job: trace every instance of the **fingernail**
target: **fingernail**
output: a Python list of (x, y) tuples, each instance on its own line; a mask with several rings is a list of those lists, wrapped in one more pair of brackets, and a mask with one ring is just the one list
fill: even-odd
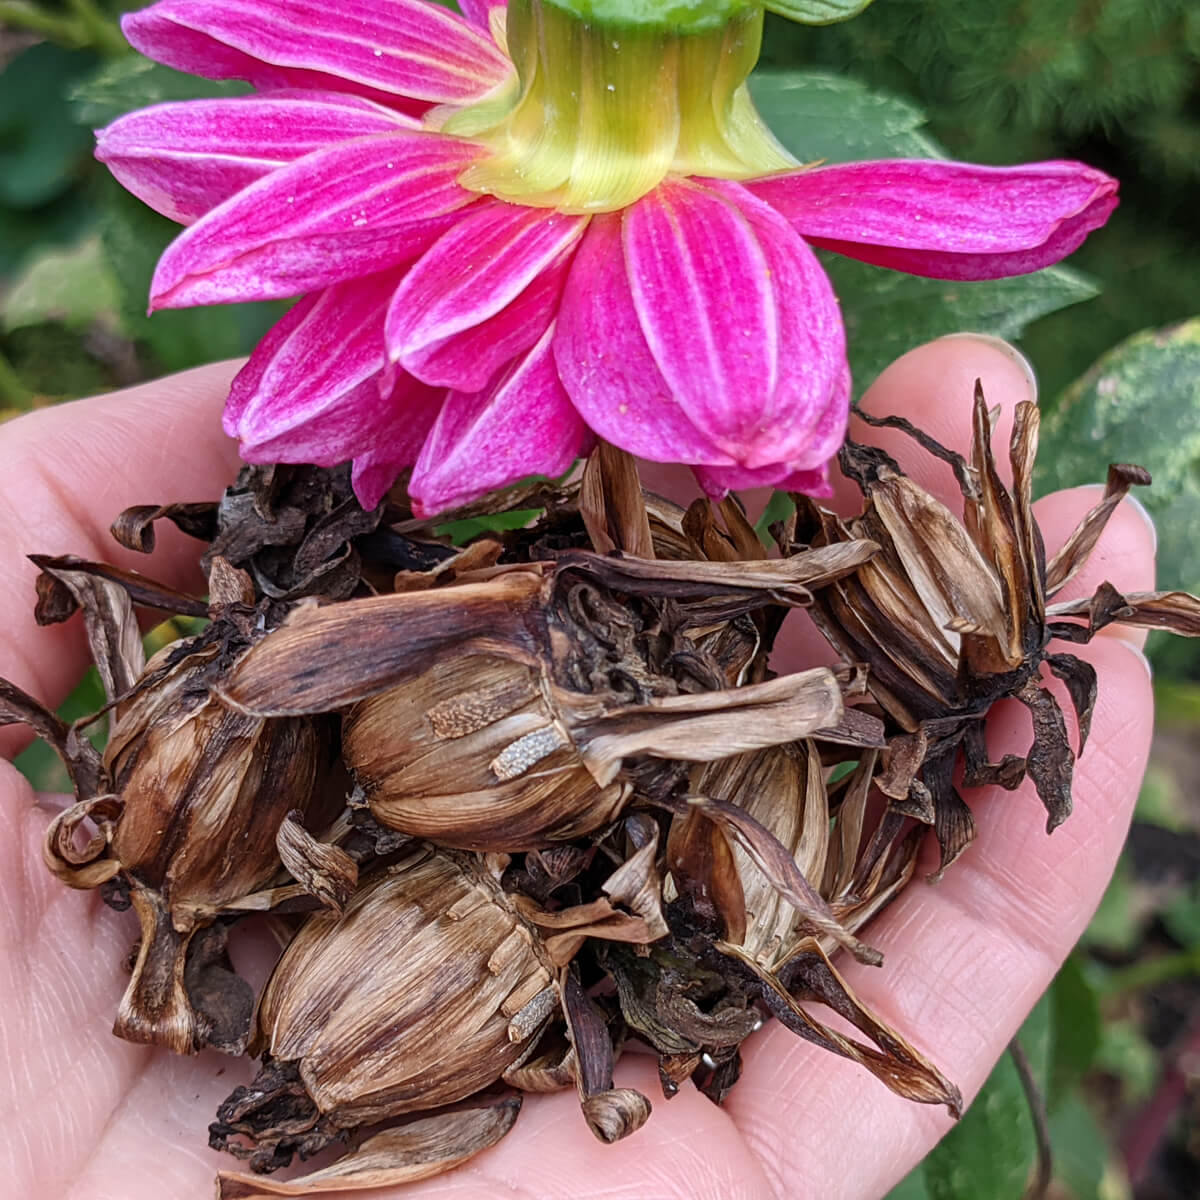
[(1158, 542), (1158, 534), (1155, 521), (1141, 500), (1132, 493), (1128, 493), (1125, 498), (1124, 503), (1130, 506), (1141, 518), (1149, 531), (1151, 539), (1152, 553), (1157, 552)]
[(1036, 403), (1038, 396), (1038, 389), (1036, 375), (1031, 364), (1024, 354), (1008, 341), (989, 334), (970, 332), (962, 332), (942, 336), (939, 341), (968, 341), (997, 350), (1016, 365), (1024, 377), (1030, 399)]
[(1105, 631), (1112, 639), (1121, 641), (1132, 653), (1144, 668), (1148, 679), (1152, 682), (1154, 676), (1153, 667), (1145, 652), (1142, 644), (1136, 643), (1126, 634), (1131, 635), (1138, 631), (1131, 627), (1114, 626)]

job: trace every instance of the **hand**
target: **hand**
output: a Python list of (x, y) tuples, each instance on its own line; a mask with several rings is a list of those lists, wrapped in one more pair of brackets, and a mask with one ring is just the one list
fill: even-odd
[[(187, 1200), (210, 1196), (215, 1170), (235, 1162), (205, 1149), (206, 1128), (219, 1102), (250, 1074), (249, 1065), (209, 1053), (190, 1060), (122, 1042), (108, 1032), (125, 980), (121, 967), (136, 929), (90, 894), (64, 889), (40, 864), (40, 841), (50, 814), (38, 808), (28, 783), (10, 766), (0, 778), (0, 798), (9, 834), (0, 850), (4, 896), (0, 911), (0, 1091), (4, 1113), (0, 1176), (13, 1200)], [(1115, 866), (1145, 764), (1152, 726), (1150, 679), (1133, 631), (1106, 632), (1081, 651), (1100, 672), (1100, 693), (1089, 746), (1075, 773), (1075, 813), (1052, 838), (1044, 833), (1044, 811), (1028, 784), (1014, 794), (987, 788), (967, 795), (979, 825), (979, 839), (936, 887), (917, 880), (864, 934), (886, 956), (883, 969), (838, 964), (865, 1003), (931, 1059), (970, 1098), (1085, 927)], [(747, 1043), (744, 1075), (722, 1110), (686, 1086), (670, 1103), (662, 1100), (652, 1059), (628, 1054), (618, 1067), (617, 1085), (639, 1087), (656, 1109), (644, 1130), (613, 1147), (604, 1147), (586, 1130), (573, 1093), (528, 1098), (513, 1134), (454, 1173), (405, 1190), (369, 1193), (369, 1197), (569, 1197), (574, 1200), (869, 1200), (880, 1197), (928, 1151), (951, 1124), (944, 1111), (899, 1100), (862, 1069), (806, 1044), (773, 1022)], [(33, 624), (31, 552), (80, 554), (138, 568), (177, 587), (201, 588), (195, 542), (165, 529), (152, 562), (121, 551), (106, 533), (108, 522), (127, 504), (213, 498), (234, 474), (236, 458), (217, 418), (235, 364), (221, 364), (120, 393), (23, 416), (0, 433), (0, 499), (4, 500), (0, 571), (0, 672), (51, 706), (61, 702), (88, 661), (79, 621), (42, 630)], [(884, 373), (864, 401), (872, 411), (902, 413), (948, 445), (965, 450), (973, 382), (980, 376), (990, 403), (1003, 406), (998, 445), (1006, 442), (1014, 405), (1033, 396), (1033, 384), (1014, 353), (988, 339), (948, 338), (907, 354)], [(1154, 534), (1136, 508), (1122, 504), (1084, 571), (1063, 596), (1087, 594), (1104, 578), (1123, 591), (1152, 586)], [(884, 445), (917, 480), (957, 506), (951, 473), (894, 433), (856, 425), (855, 437)], [(1096, 497), (1090, 487), (1050, 496), (1037, 507), (1049, 552), (1060, 544)], [(1012, 704), (993, 712), (990, 739), (995, 754), (1028, 746), (1028, 719)], [(776, 665), (793, 670), (828, 659), (828, 652), (798, 626)], [(4, 748), (11, 756), (25, 743), (8, 729)]]

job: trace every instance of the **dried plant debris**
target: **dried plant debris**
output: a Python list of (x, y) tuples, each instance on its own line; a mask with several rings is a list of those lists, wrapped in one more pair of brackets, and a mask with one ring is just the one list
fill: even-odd
[[(575, 482), (516, 488), (435, 522), (414, 518), (400, 486), (372, 513), (355, 504), (345, 468), (247, 467), (221, 500), (130, 508), (112, 529), (121, 544), (149, 553), (160, 518), (205, 543), (206, 598), (171, 590), (138, 573), (69, 557), (39, 558), (38, 620), (82, 619), (107, 696), (102, 712), (71, 726), (0, 680), (0, 723), (26, 722), (64, 758), (77, 794), (47, 830), (44, 859), (59, 879), (136, 911), (143, 929), (115, 1032), (187, 1054), (210, 1048), (259, 1057), (258, 1074), (221, 1104), (209, 1140), (245, 1164), (219, 1174), (223, 1200), (308, 1195), (412, 1182), (451, 1168), (505, 1136), (525, 1094), (574, 1088), (585, 1124), (605, 1143), (633, 1134), (652, 1114), (648, 1097), (616, 1084), (615, 1066), (631, 1038), (652, 1048), (666, 1099), (689, 1082), (719, 1104), (738, 1083), (743, 1042), (772, 1016), (808, 1042), (858, 1063), (899, 1095), (960, 1111), (960, 1093), (926, 1055), (867, 1009), (834, 964), (840, 953), (880, 967), (865, 928), (912, 880), (925, 825), (933, 825), (946, 867), (974, 836), (970, 812), (950, 781), (961, 748), (967, 785), (1032, 778), (1055, 825), (1068, 813), (1074, 750), (1041, 666), (1065, 681), (1084, 743), (1097, 683), (1088, 666), (1051, 640), (1084, 642), (1111, 621), (1200, 633), (1200, 603), (1183, 593), (1120, 595), (1105, 584), (1089, 600), (1056, 603), (1130, 485), (1149, 481), (1136, 467), (1113, 467), (1104, 499), (1049, 564), (1029, 505), (1038, 413), (1018, 410), (1009, 490), (992, 461), (990, 416), (978, 396), (971, 458), (954, 455), (902, 421), (891, 421), (953, 467), (965, 498), (962, 520), (918, 487), (882, 452), (849, 442), (840, 462), (865, 495), (863, 513), (847, 522), (802, 497), (769, 552), (735, 498), (683, 508), (643, 491), (633, 459), (601, 443)], [(236, 922), (269, 912), (286, 945), (261, 997), (233, 972), (226, 944)], [(768, 658), (783, 621), (797, 607), (810, 612), (844, 663), (776, 676)], [(1034, 743), (1027, 755), (989, 762), (982, 718), (1000, 697), (1015, 696), (1034, 713)], [(136, 614), (145, 608), (208, 621), (145, 661)], [(279, 1169), (329, 1150), (333, 1163), (289, 1179)], [(488, 530), (493, 514), (538, 509), (520, 529)], [(110, 732), (102, 752), (84, 734), (101, 718)]]
[[(1045, 806), (1051, 831), (1070, 814), (1073, 763), (1086, 744), (1096, 696), (1096, 676), (1089, 664), (1069, 652), (1050, 648), (1055, 639), (1081, 644), (1112, 621), (1126, 621), (1194, 636), (1200, 633), (1200, 600), (1181, 593), (1152, 593), (1123, 598), (1105, 583), (1090, 600), (1055, 606), (1052, 598), (1080, 570), (1121, 498), (1134, 486), (1151, 482), (1144, 469), (1127, 465), (1111, 466), (1104, 496), (1049, 563), (1032, 509), (1032, 478), (1040, 416), (1034, 403), (1018, 404), (1009, 451), (1013, 482), (1010, 490), (999, 477), (992, 446), (992, 424), (982, 390), (976, 389), (970, 459), (957, 456), (899, 418), (864, 420), (901, 429), (953, 467), (965, 504), (961, 519), (903, 474), (882, 450), (847, 442), (839, 458), (843, 473), (863, 490), (865, 510), (847, 523), (805, 497), (797, 497), (797, 517), (779, 533), (788, 550), (801, 543), (824, 548), (868, 537), (881, 548), (868, 564), (817, 593), (811, 612), (822, 633), (844, 657), (868, 664), (868, 689), (896, 727), (881, 784), (896, 810), (935, 826), (945, 868), (974, 838), (974, 820), (951, 780), (960, 747), (967, 787), (993, 783), (1012, 789), (1028, 774)], [(1035, 735), (1027, 755), (989, 762), (983, 722), (993, 702), (1011, 696), (1030, 709)], [(1042, 684), (1042, 665), (1064, 682), (1076, 714), (1079, 741), (1073, 750), (1059, 703)]]

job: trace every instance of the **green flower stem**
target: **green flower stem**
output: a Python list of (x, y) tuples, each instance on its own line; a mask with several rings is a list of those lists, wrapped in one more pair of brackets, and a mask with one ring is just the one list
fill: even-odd
[(1108, 974), (1101, 983), (1101, 990), (1107, 997), (1140, 990), (1191, 975), (1200, 975), (1200, 943), (1184, 950), (1145, 961), (1136, 963)]
[(88, 45), (100, 53), (114, 57), (126, 54), (130, 48), (118, 25), (96, 5), (95, 0), (68, 0), (70, 8), (88, 35)]
[(77, 20), (47, 12), (21, 0), (0, 0), (0, 26), (38, 33), (57, 43), (76, 48), (86, 44), (86, 33)]
[(35, 394), (23, 383), (5, 355), (0, 351), (0, 406), (27, 410), (30, 406)]
[(95, 5), (94, 0), (69, 0), (72, 15), (68, 16), (46, 11), (24, 0), (0, 0), (0, 26), (36, 33), (57, 44), (73, 49), (92, 49), (109, 57), (127, 53), (129, 48), (117, 24)]

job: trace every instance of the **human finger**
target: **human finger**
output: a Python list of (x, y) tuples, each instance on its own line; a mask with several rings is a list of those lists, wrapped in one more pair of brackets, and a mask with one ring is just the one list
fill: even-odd
[[(220, 413), (231, 379), (240, 364), (228, 362), (206, 366), (134, 388), (31, 412), (6, 424), (0, 432), (0, 673), (53, 708), (70, 690), (89, 661), (80, 621), (39, 629), (33, 618), (34, 581), (38, 573), (27, 554), (71, 554), (108, 561), (144, 572), (174, 587), (202, 589), (196, 541), (171, 528), (163, 530), (155, 554), (150, 558), (120, 548), (107, 531), (120, 510), (132, 504), (216, 499), (237, 470), (236, 446), (221, 430)], [(29, 739), (17, 730), (5, 730), (2, 749), (10, 755)]]

